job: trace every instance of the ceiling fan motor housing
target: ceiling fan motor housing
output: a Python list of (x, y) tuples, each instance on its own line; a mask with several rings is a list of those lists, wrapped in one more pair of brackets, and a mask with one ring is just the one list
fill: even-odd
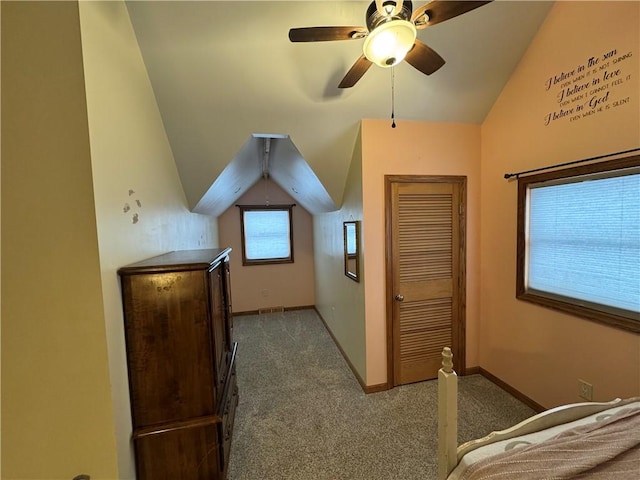
[[(369, 31), (372, 32), (375, 28), (384, 23), (394, 20), (403, 20), (410, 21), (412, 14), (412, 1), (404, 1), (401, 9), (396, 16), (384, 15), (378, 11), (375, 0), (374, 0), (367, 9), (366, 16), (366, 24)], [(383, 6), (389, 5), (391, 6), (395, 6), (396, 1), (384, 1)]]

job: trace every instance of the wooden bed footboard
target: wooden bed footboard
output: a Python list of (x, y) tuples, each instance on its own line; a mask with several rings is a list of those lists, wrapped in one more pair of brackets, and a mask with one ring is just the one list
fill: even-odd
[(449, 474), (457, 464), (457, 396), (458, 392), (457, 379), (457, 375), (453, 368), (453, 355), (449, 347), (444, 347), (442, 354), (442, 367), (438, 373), (438, 480), (445, 480)]

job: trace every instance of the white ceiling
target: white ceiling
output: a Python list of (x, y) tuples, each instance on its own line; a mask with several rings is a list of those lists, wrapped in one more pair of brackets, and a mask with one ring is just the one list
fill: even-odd
[[(254, 181), (251, 173), (239, 191), (237, 185), (217, 195), (212, 187), (217, 178), (219, 185), (238, 179), (238, 167), (229, 163), (253, 164), (240, 154), (247, 144), (266, 134), (290, 139), (292, 146), (280, 149), (290, 155), (270, 156), (272, 169), (280, 168), (280, 175), (273, 169), (272, 178), (310, 211), (326, 210), (332, 201), (339, 206), (361, 118), (391, 118), (391, 70), (373, 66), (352, 89), (339, 90), (336, 86), (361, 53), (363, 40), (291, 44), (287, 36), (291, 27), (334, 25), (365, 25), (364, 17), (369, 1), (127, 1), (128, 9), (151, 80), (187, 198), (192, 208), (200, 202), (200, 212), (217, 215), (220, 205), (230, 206)], [(395, 68), (395, 116), (400, 129), (404, 120), (481, 124), (553, 4), (549, 1), (499, 0), (457, 17), (419, 31), (417, 37), (445, 58), (447, 64), (428, 77), (404, 62)], [(298, 199), (295, 192), (313, 189), (314, 182), (323, 185), (331, 199), (315, 209), (312, 199)], [(261, 148), (253, 148), (256, 165), (260, 165)], [(302, 156), (311, 169), (297, 169)], [(320, 192), (317, 197), (326, 200), (326, 193)], [(414, 9), (424, 4), (415, 0)], [(299, 170), (302, 176), (290, 173)], [(219, 177), (229, 164), (226, 174)]]

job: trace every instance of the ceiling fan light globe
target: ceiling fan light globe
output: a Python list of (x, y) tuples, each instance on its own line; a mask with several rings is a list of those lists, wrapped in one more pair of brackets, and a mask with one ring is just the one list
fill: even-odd
[(368, 60), (382, 67), (390, 67), (401, 62), (414, 45), (416, 37), (416, 29), (413, 23), (405, 20), (396, 19), (382, 24), (377, 27), (366, 37), (363, 48), (364, 54)]

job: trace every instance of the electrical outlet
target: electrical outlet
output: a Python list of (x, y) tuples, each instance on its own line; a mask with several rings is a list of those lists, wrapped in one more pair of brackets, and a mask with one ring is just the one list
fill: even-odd
[(268, 297), (269, 295), (269, 290), (265, 289), (264, 288), (261, 292), (261, 293), (263, 297)]
[(588, 401), (593, 401), (593, 385), (585, 381), (578, 379), (578, 396)]

